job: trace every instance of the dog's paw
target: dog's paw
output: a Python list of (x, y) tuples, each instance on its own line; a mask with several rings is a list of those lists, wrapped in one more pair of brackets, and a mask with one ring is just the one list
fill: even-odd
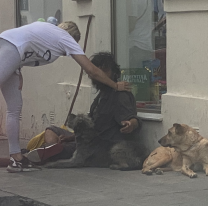
[(151, 169), (149, 168), (151, 167), (143, 167), (141, 171), (142, 171), (142, 174), (151, 175), (153, 174), (153, 170)]
[(193, 173), (188, 176), (191, 178), (196, 178), (197, 176), (197, 174), (195, 173)]
[(159, 168), (156, 168), (155, 171), (156, 174), (159, 175), (163, 175), (163, 171)]
[(148, 170), (144, 172), (143, 173), (147, 175), (152, 175), (153, 173), (153, 171), (152, 170)]

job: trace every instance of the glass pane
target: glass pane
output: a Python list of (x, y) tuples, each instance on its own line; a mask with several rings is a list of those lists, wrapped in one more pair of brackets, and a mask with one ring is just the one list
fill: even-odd
[(58, 21), (59, 24), (62, 20), (62, 0), (19, 0), (19, 6), (20, 18), (21, 26), (24, 25), (37, 21), (39, 19), (45, 20), (46, 21), (48, 17), (55, 17)]
[(132, 83), (133, 90), (132, 90), (137, 102), (137, 107), (139, 111), (141, 110), (147, 112), (160, 112), (161, 102), (161, 95), (166, 93), (166, 19), (163, 7), (163, 0), (116, 0), (116, 48), (117, 60), (121, 67), (122, 74), (121, 79)]

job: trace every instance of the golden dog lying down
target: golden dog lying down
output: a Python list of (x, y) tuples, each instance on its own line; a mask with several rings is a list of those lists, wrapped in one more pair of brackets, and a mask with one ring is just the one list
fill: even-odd
[(143, 166), (142, 173), (149, 175), (150, 175), (154, 172), (157, 174), (161, 174), (166, 171), (180, 171), (182, 166), (182, 155), (181, 157), (180, 153), (176, 152), (174, 148), (164, 147), (161, 146), (152, 151), (148, 158), (144, 161)]
[(208, 174), (208, 139), (204, 138), (199, 134), (192, 128), (184, 124), (174, 124), (173, 127), (168, 130), (168, 134), (163, 137), (158, 141), (163, 147), (159, 147), (154, 150), (144, 162), (142, 172), (145, 174), (151, 174), (154, 170), (158, 174), (162, 173), (162, 171), (172, 170), (175, 171), (180, 171), (191, 178), (197, 177), (197, 174), (190, 168), (196, 164), (201, 164), (207, 176)]

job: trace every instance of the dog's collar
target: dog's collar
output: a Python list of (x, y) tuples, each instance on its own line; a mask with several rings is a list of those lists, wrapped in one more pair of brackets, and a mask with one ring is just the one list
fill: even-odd
[(189, 147), (189, 148), (185, 150), (181, 150), (181, 152), (185, 152), (191, 149), (191, 148), (195, 146), (195, 144)]
[(191, 149), (198, 143), (203, 139), (200, 139), (199, 141), (195, 143), (187, 149), (183, 151), (182, 149), (181, 152), (185, 152)]

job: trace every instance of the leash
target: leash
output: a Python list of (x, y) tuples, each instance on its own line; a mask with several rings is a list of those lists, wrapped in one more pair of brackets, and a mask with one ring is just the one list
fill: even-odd
[[(79, 88), (81, 83), (83, 72), (83, 68), (81, 68), (81, 70), (78, 83), (77, 86), (76, 91), (71, 104), (70, 109), (67, 116), (66, 120), (64, 124), (65, 127), (68, 121), (69, 115), (71, 114), (74, 104), (76, 100), (76, 98), (78, 94)], [(93, 15), (90, 15), (89, 17), (86, 31), (85, 38), (83, 51), (85, 52), (86, 50), (87, 43), (89, 31), (90, 26)]]

